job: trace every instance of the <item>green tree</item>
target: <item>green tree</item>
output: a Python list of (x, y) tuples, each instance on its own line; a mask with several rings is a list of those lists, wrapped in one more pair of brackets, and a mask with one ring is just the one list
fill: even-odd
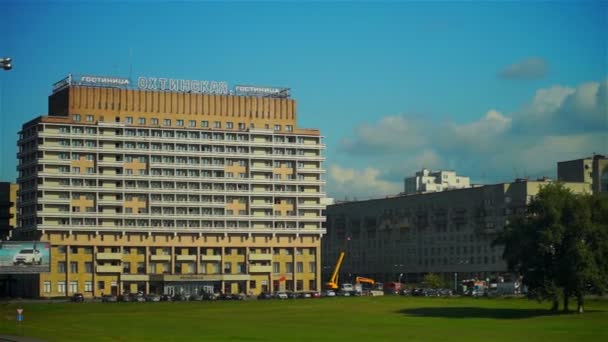
[(554, 311), (558, 310), (559, 300), (563, 298), (564, 312), (569, 310), (569, 298), (576, 297), (578, 306), (578, 312), (584, 312), (584, 295), (591, 291), (604, 293), (608, 280), (608, 198), (598, 196), (574, 194), (558, 182), (543, 187), (527, 207), (526, 216), (514, 218), (494, 242), (504, 246), (503, 256), (510, 270), (521, 274), (529, 291), (529, 296), (541, 300), (550, 300)]
[(427, 273), (429, 274), (426, 274), (423, 281), (423, 285), (428, 288), (435, 288), (433, 289), (441, 288), (445, 287), (445, 283), (441, 277), (436, 274), (432, 273)]

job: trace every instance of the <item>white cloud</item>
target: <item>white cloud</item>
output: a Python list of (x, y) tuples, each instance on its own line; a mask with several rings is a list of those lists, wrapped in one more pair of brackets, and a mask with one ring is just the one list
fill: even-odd
[(381, 197), (392, 194), (396, 194), (400, 192), (402, 187), (400, 182), (391, 182), (380, 179), (381, 171), (375, 168), (369, 167), (362, 170), (358, 170), (351, 168), (342, 167), (336, 164), (329, 166), (329, 179), (327, 180), (329, 196), (338, 199), (343, 199), (345, 195), (351, 199), (356, 196), (359, 199), (363, 199)]
[(538, 79), (542, 78), (546, 75), (548, 71), (548, 67), (547, 63), (544, 59), (536, 57), (531, 57), (516, 63), (509, 65), (499, 72), (499, 76), (506, 79)]
[[(375, 167), (362, 170), (350, 169), (345, 165), (333, 167), (330, 171), (329, 188), (341, 194), (369, 194), (368, 196), (393, 194), (400, 191), (403, 178), (424, 167), (435, 169), (452, 169), (475, 180), (489, 183), (505, 181), (527, 175), (533, 176), (549, 172), (548, 176), (555, 176), (556, 162), (588, 156), (593, 152), (608, 153), (608, 80), (600, 82), (587, 82), (574, 87), (559, 85), (537, 90), (528, 103), (524, 104), (521, 109), (511, 114), (505, 114), (496, 109), (489, 110), (477, 120), (466, 123), (424, 121), (418, 118), (414, 119), (407, 115), (396, 115), (384, 117), (376, 123), (361, 125), (349, 139), (343, 140), (342, 151), (358, 159), (359, 165), (363, 161)], [(359, 184), (356, 180), (365, 179), (365, 184)]]

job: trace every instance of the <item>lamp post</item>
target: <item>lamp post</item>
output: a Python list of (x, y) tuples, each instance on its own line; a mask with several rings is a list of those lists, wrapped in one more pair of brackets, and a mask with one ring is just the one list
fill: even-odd
[(404, 274), (405, 273), (400, 273), (399, 277), (399, 281), (400, 285), (402, 282), (402, 278)]

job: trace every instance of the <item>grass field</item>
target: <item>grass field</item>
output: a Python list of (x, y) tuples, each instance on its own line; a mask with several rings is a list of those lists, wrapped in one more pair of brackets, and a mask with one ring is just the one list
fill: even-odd
[[(50, 341), (212, 341), (231, 340), (254, 341), (372, 341), (552, 341), (608, 341), (608, 300), (588, 301), (585, 314), (551, 315), (547, 309), (548, 305), (521, 299), (419, 298), (391, 297), (333, 298), (230, 302), (122, 303), (0, 303), (0, 335), (30, 336)], [(16, 323), (16, 307), (24, 308), (24, 322)]]

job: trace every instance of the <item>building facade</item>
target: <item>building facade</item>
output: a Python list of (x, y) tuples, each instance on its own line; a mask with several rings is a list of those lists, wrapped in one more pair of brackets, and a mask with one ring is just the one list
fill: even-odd
[(9, 238), (12, 231), (17, 226), (17, 197), (18, 185), (13, 183), (5, 182), (0, 182), (0, 240), (5, 240)]
[[(356, 276), (365, 276), (380, 281), (420, 282), (428, 272), (440, 274), (447, 280), (468, 279), (493, 277), (507, 271), (506, 265), (502, 259), (502, 248), (491, 244), (498, 232), (503, 229), (512, 215), (523, 214), (526, 205), (548, 181), (532, 181), (522, 180), (511, 183), (499, 184), (442, 192), (437, 192), (339, 204), (327, 207), (327, 234), (324, 239), (322, 256), (324, 277), (328, 276), (340, 252), (345, 251), (346, 255), (341, 272), (341, 279), (351, 279)], [(591, 192), (589, 185), (584, 183), (565, 183), (567, 187), (576, 192)]]
[(23, 293), (17, 295), (50, 297), (84, 293), (86, 297), (139, 291), (172, 294), (191, 294), (206, 291), (255, 294), (264, 291), (292, 290), (297, 291), (320, 289), (320, 242), (324, 232), (324, 145), (319, 130), (297, 128), (295, 100), (284, 94), (273, 96), (250, 87), (248, 95), (206, 94), (189, 81), (189, 91), (150, 90), (150, 82), (138, 82), (140, 89), (109, 82), (105, 78), (87, 79), (93, 85), (73, 82), (71, 77), (49, 95), (49, 115), (24, 123), (18, 142), (20, 198), (18, 239), (47, 241), (52, 244), (50, 273), (21, 276)]
[(469, 177), (459, 176), (453, 171), (436, 171), (434, 172), (427, 169), (423, 169), (420, 171), (416, 172), (415, 176), (406, 178), (404, 182), (404, 193), (407, 194), (433, 192), (448, 190), (467, 188), (471, 186)]
[(566, 182), (582, 182), (590, 185), (594, 193), (608, 193), (608, 159), (603, 155), (595, 155), (591, 157), (568, 161), (558, 162), (558, 180)]

